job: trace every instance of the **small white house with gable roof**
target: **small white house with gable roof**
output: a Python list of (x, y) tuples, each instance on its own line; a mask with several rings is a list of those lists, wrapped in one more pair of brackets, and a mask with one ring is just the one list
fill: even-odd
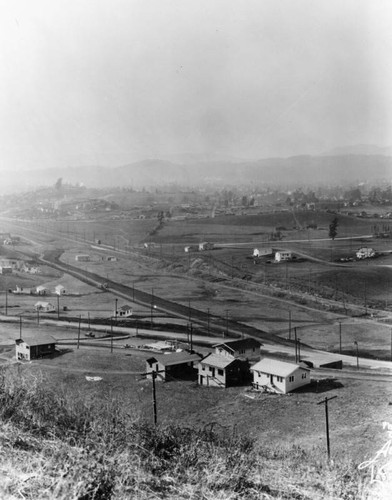
[(253, 374), (253, 384), (254, 388), (279, 393), (285, 394), (310, 383), (310, 369), (300, 364), (275, 359), (267, 357), (263, 357), (260, 361), (255, 364), (250, 369)]

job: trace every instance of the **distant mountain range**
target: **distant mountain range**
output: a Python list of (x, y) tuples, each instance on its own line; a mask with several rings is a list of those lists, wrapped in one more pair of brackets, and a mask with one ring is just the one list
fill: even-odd
[[(358, 182), (370, 182), (385, 179), (392, 180), (392, 156), (389, 152), (389, 148), (379, 148), (375, 146), (362, 145), (348, 148), (338, 148), (319, 156), (297, 156), (286, 158), (272, 158), (257, 160), (226, 159), (202, 161), (196, 157), (180, 163), (158, 159), (150, 159), (117, 167), (87, 166), (38, 170), (14, 173), (2, 173), (1, 187), (3, 191), (32, 189), (36, 187), (53, 185), (60, 176), (67, 183), (80, 183), (93, 188), (116, 186), (137, 188), (167, 185), (173, 183), (185, 186), (193, 186), (205, 184), (234, 185), (257, 184), (278, 184), (285, 186), (328, 184), (354, 184)], [(381, 150), (389, 154), (380, 154)]]

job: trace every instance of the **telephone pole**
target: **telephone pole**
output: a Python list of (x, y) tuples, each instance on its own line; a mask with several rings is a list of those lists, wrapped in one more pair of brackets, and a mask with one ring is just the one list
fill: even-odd
[(315, 404), (318, 404), (316, 405), (324, 404), (325, 406), (326, 429), (327, 452), (328, 458), (329, 460), (330, 458), (330, 448), (329, 429), (329, 425), (328, 406), (328, 401), (329, 401), (338, 397), (337, 396), (333, 396), (329, 398), (325, 397), (325, 399)]
[(157, 409), (156, 392), (156, 388), (155, 381), (157, 374), (155, 370), (153, 371), (152, 372), (152, 386), (153, 406), (153, 413), (154, 425), (157, 425)]
[(339, 352), (341, 355), (342, 351), (342, 326), (340, 321), (339, 323)]

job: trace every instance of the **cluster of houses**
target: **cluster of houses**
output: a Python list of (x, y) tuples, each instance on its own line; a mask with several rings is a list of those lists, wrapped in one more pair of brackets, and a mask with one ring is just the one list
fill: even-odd
[(43, 296), (52, 295), (52, 294), (61, 296), (69, 293), (63, 285), (59, 284), (54, 287), (53, 293), (46, 287), (42, 285), (39, 285), (33, 288), (16, 285), (15, 290), (12, 290), (12, 293), (18, 295), (34, 295)]
[(275, 251), (271, 248), (255, 248), (253, 251), (253, 257), (255, 258), (270, 257), (274, 257), (275, 262), (288, 261), (289, 261), (293, 260), (294, 256), (292, 252), (287, 250)]
[(192, 252), (203, 251), (210, 250), (214, 249), (214, 244), (210, 242), (202, 242), (197, 245), (189, 245), (184, 247), (184, 251), (187, 253)]
[[(250, 384), (257, 390), (281, 394), (285, 394), (304, 386), (310, 384), (310, 368), (302, 362), (297, 363), (276, 359), (269, 356), (262, 355), (261, 350), (262, 344), (256, 340), (251, 338), (232, 340), (213, 346), (214, 351), (203, 357), (196, 352), (183, 350), (156, 355), (146, 360), (146, 373), (148, 379), (154, 379), (163, 381), (191, 379), (197, 379), (200, 386), (215, 388), (226, 388), (232, 386)], [(34, 337), (26, 336), (16, 340), (16, 359), (28, 361), (55, 353), (56, 341), (53, 337), (46, 335), (40, 335)]]
[(35, 265), (28, 264), (21, 260), (15, 259), (0, 259), (0, 274), (6, 275), (7, 274), (11, 274), (15, 271), (25, 272), (31, 274), (39, 274), (41, 271), (39, 267)]
[(251, 338), (244, 339), (233, 340), (213, 346), (214, 351), (203, 357), (195, 352), (187, 351), (173, 352), (148, 358), (146, 362), (146, 368), (147, 378), (166, 381), (170, 380), (196, 377), (200, 386), (223, 388), (237, 385), (252, 384), (255, 389), (267, 392), (285, 394), (310, 383), (310, 368), (303, 363), (295, 363), (287, 361), (278, 360), (268, 356), (262, 356), (261, 350), (262, 344), (256, 340)]

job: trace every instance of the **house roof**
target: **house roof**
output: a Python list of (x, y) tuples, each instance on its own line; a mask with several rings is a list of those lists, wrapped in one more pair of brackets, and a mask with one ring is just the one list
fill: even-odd
[(48, 302), (41, 301), (37, 301), (39, 302), (35, 303), (35, 307), (41, 306), (42, 307), (52, 306), (53, 308), (53, 305)]
[(126, 305), (121, 306), (119, 309), (119, 310), (123, 311), (127, 311), (132, 309), (132, 307), (131, 306), (126, 304)]
[(228, 341), (224, 343), (214, 345), (213, 347), (221, 347), (230, 352), (234, 352), (240, 349), (258, 348), (262, 346), (263, 344), (257, 340), (252, 338), (243, 338), (245, 339), (241, 339)]
[(194, 353), (190, 353), (186, 351), (182, 351), (180, 352), (176, 352), (157, 356), (153, 358), (149, 358), (148, 362), (154, 358), (158, 362), (164, 366), (171, 366), (185, 363), (189, 362), (200, 361), (201, 355)]
[(53, 337), (49, 335), (45, 335), (41, 334), (41, 335), (34, 336), (28, 335), (24, 335), (22, 339), (17, 339), (15, 340), (16, 344), (18, 344), (22, 342), (26, 343), (27, 345), (34, 346), (50, 344), (57, 343), (57, 342)]
[(44, 287), (46, 286), (40, 285), (36, 287), (37, 292), (39, 290), (45, 290), (48, 288)]
[(309, 371), (309, 369), (301, 365), (294, 363), (278, 360), (277, 359), (264, 357), (258, 362), (249, 369), (255, 371), (260, 371), (266, 373), (284, 377), (290, 376), (293, 373), (299, 368)]
[(218, 368), (224, 369), (236, 360), (233, 356), (228, 357), (213, 353), (210, 353), (204, 358), (199, 362)]
[(57, 285), (56, 285), (55, 289), (65, 289), (65, 287), (63, 285), (59, 284)]

